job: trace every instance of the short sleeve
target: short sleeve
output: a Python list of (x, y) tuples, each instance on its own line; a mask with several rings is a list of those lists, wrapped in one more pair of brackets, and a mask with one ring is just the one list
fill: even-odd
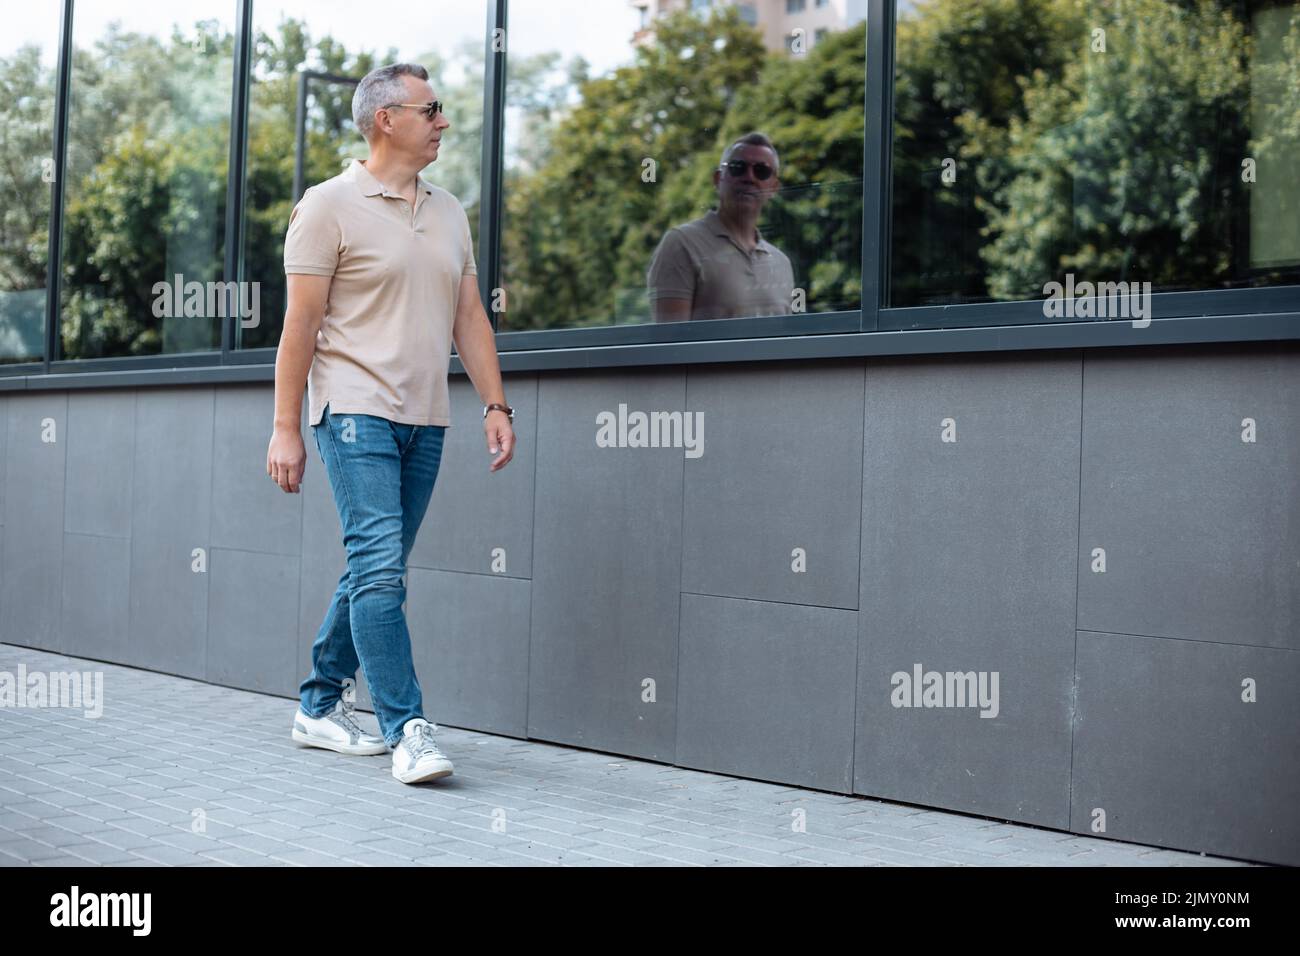
[(470, 228), (467, 215), (458, 202), (456, 206), (460, 209), (463, 226), (463, 234), (466, 251), (462, 271), (462, 278), (468, 276), (472, 277), (477, 275), (472, 234)]
[(312, 187), (306, 191), (291, 213), (284, 244), (284, 270), (286, 274), (297, 273), (315, 275), (332, 276), (337, 268), (341, 241), (341, 233), (337, 218), (325, 200)]
[(693, 299), (696, 285), (696, 274), (686, 243), (679, 230), (674, 228), (667, 231), (657, 247), (647, 270), (647, 295), (650, 300), (664, 298)]

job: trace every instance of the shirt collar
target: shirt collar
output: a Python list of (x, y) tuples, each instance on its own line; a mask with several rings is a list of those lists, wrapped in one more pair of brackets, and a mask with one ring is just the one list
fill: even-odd
[[(397, 197), (397, 194), (388, 191), (360, 160), (354, 158), (348, 168), (348, 172), (366, 197), (378, 195)], [(418, 187), (428, 194), (432, 195), (432, 188), (430, 184), (417, 174)]]
[[(714, 234), (734, 242), (735, 241), (722, 222), (715, 207), (711, 209), (704, 215), (709, 227)], [(754, 234), (756, 243), (755, 250), (769, 255), (772, 248), (768, 242), (764, 239), (756, 225)]]

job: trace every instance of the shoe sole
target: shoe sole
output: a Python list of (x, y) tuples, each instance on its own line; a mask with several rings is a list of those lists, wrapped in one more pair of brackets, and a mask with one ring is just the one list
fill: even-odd
[(331, 750), (346, 755), (377, 755), (387, 752), (388, 748), (386, 744), (367, 745), (363, 744), (352, 745), (325, 739), (317, 738), (304, 734), (295, 728), (291, 730), (293, 740), (302, 745)]
[(395, 767), (393, 773), (394, 778), (404, 783), (410, 784), (423, 782), (438, 779), (452, 775), (453, 771), (451, 768), (443, 768), (420, 772), (409, 772), (399, 773)]

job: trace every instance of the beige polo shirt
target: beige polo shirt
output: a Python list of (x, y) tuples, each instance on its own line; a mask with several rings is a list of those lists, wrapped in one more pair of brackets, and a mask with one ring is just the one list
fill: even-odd
[(647, 271), (647, 293), (650, 300), (665, 298), (685, 299), (692, 301), (691, 320), (791, 314), (794, 283), (792, 266), (786, 255), (755, 232), (757, 246), (748, 253), (730, 236), (714, 209), (703, 216), (667, 231), (659, 243)]
[(415, 211), (406, 200), (380, 183), (358, 159), (340, 174), (308, 189), (291, 213), (284, 245), (284, 272), (333, 276), (308, 378), (309, 424), (319, 424), (327, 402), (331, 411), (376, 415), (402, 424), (451, 426), (447, 377), (461, 278), (477, 274), (466, 211), (452, 194), (419, 178)]

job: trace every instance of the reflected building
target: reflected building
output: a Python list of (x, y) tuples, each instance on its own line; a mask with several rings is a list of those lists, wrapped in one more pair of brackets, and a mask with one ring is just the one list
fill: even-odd
[(631, 5), (640, 12), (640, 25), (633, 37), (634, 44), (643, 45), (653, 42), (655, 21), (658, 17), (689, 9), (706, 16), (713, 8), (738, 7), (742, 19), (758, 28), (762, 34), (765, 46), (771, 51), (789, 51), (797, 30), (803, 30), (808, 49), (828, 32), (843, 30), (864, 21), (866, 14), (866, 0), (632, 0)]

